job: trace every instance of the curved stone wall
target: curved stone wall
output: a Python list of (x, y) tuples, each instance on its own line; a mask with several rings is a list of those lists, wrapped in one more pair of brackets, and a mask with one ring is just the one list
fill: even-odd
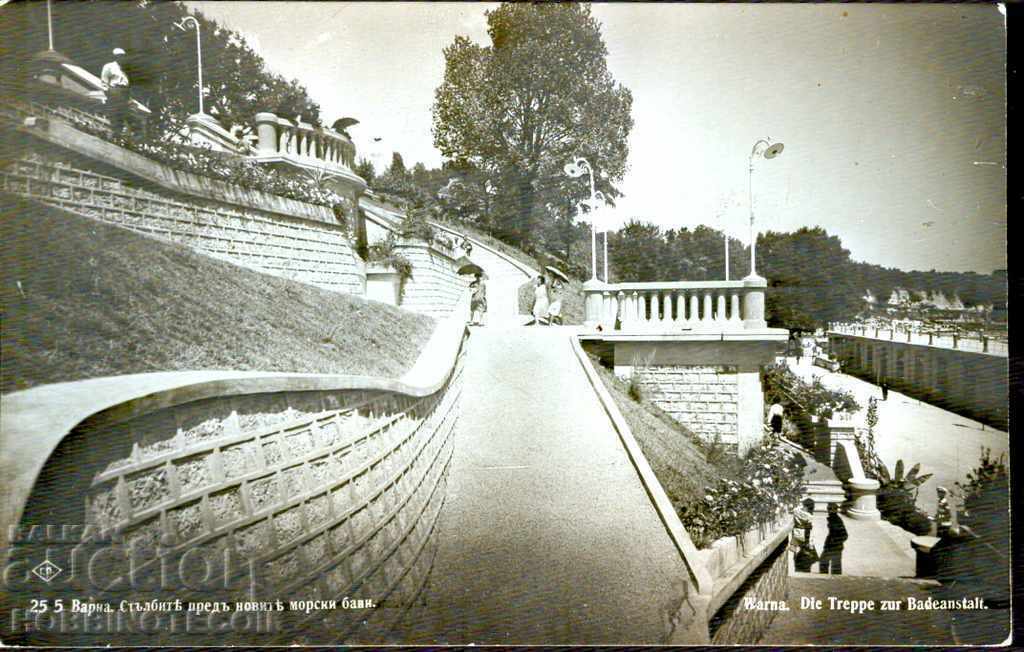
[[(6, 617), (4, 642), (45, 645), (236, 643), (385, 643), (427, 581), (435, 551), (435, 525), (446, 494), (447, 473), (459, 411), (466, 330), (459, 310), (437, 328), (415, 366), (400, 379), (248, 372), (187, 372), (116, 377), (45, 386), (4, 396), (0, 457), (8, 488), (3, 512), (7, 558), (0, 603)], [(43, 580), (39, 569), (51, 564), (60, 569)], [(31, 611), (41, 600), (50, 610)]]

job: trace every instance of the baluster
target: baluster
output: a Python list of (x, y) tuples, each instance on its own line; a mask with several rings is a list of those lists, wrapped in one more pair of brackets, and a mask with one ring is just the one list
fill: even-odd
[(685, 291), (680, 290), (675, 293), (676, 297), (675, 303), (676, 307), (675, 319), (674, 321), (676, 325), (680, 326), (685, 323), (686, 301)]
[(741, 322), (740, 313), (740, 300), (739, 293), (735, 291), (730, 293), (731, 302), (730, 319), (731, 322)]
[(690, 304), (689, 309), (688, 322), (691, 326), (695, 326), (699, 321), (699, 300), (697, 291), (693, 291), (690, 295)]
[(630, 295), (629, 302), (629, 318), (632, 327), (636, 327), (640, 319), (640, 304), (641, 298), (637, 291), (634, 290)]
[(714, 320), (720, 323), (724, 323), (727, 319), (726, 312), (726, 297), (723, 290), (717, 290), (717, 311)]
[(608, 316), (610, 308), (610, 295), (607, 290), (602, 292), (602, 306), (600, 319), (605, 328), (608, 328)]
[(660, 310), (660, 293), (656, 291), (651, 291), (651, 302), (649, 322), (652, 324), (656, 323), (660, 318), (659, 314)]
[[(617, 311), (621, 311), (620, 321), (621, 329), (625, 331), (628, 318), (628, 307), (626, 301), (626, 296), (624, 292), (620, 290), (616, 295)], [(614, 327), (614, 319), (613, 321), (613, 329)]]
[(709, 324), (713, 320), (712, 307), (712, 300), (711, 293), (705, 289), (703, 296), (703, 312), (701, 320), (703, 324)]

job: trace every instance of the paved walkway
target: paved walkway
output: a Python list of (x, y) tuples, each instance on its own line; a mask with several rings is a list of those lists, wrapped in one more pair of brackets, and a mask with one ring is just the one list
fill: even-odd
[[(885, 521), (860, 521), (841, 516), (849, 537), (845, 544), (842, 559), (843, 575), (850, 576), (888, 578), (913, 578), (915, 574), (915, 554), (910, 545), (912, 534)], [(816, 512), (813, 519), (812, 540), (817, 551), (821, 552), (828, 530), (826, 512)], [(793, 561), (791, 556), (789, 569), (793, 572)], [(812, 568), (812, 572), (818, 572), (816, 563)]]
[(832, 372), (812, 365), (806, 357), (799, 366), (789, 357), (789, 367), (804, 379), (820, 377), (827, 387), (851, 390), (862, 406), (861, 419), (866, 411), (869, 397), (874, 396), (878, 399), (879, 422), (876, 431), (876, 449), (883, 460), (891, 469), (900, 458), (908, 467), (920, 462), (922, 473), (934, 473), (933, 477), (921, 487), (917, 505), (929, 513), (934, 513), (937, 505), (936, 487), (941, 486), (952, 488), (955, 481), (964, 481), (967, 473), (977, 466), (982, 446), (991, 448), (994, 457), (1009, 450), (1009, 438), (1006, 432), (995, 430), (978, 422), (891, 390), (887, 401), (881, 401), (881, 391), (877, 386), (848, 375)]
[(476, 329), (471, 339), (463, 393), (463, 413), (457, 428), (447, 499), (440, 522), (439, 549), (423, 607), (416, 608), (409, 618), (410, 642), (560, 644), (659, 643), (669, 630), (668, 618), (681, 604), (686, 569), (644, 490), (637, 475), (569, 346), (571, 327), (524, 327), (516, 329)]

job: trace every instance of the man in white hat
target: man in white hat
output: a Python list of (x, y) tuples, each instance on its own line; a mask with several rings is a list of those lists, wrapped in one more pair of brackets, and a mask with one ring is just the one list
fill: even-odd
[(114, 59), (103, 66), (101, 73), (101, 79), (106, 90), (108, 114), (113, 132), (113, 136), (116, 140), (120, 135), (129, 112), (130, 97), (129, 92), (129, 81), (120, 64), (124, 60), (125, 52), (122, 48), (115, 48), (112, 52)]

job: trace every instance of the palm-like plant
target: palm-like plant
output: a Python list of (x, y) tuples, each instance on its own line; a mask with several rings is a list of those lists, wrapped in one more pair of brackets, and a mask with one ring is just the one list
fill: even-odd
[(878, 507), (883, 517), (897, 525), (903, 526), (918, 533), (925, 533), (929, 526), (926, 515), (915, 507), (920, 486), (934, 475), (930, 473), (919, 475), (920, 464), (916, 464), (904, 473), (905, 466), (902, 459), (897, 462), (891, 474), (883, 463), (878, 466), (878, 479), (880, 483), (878, 494)]

